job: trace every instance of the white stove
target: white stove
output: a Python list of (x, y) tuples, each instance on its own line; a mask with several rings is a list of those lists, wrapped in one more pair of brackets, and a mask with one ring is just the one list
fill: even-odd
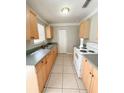
[(95, 43), (87, 43), (87, 47), (85, 48), (81, 47), (83, 48), (75, 47), (74, 48), (74, 64), (78, 77), (81, 78), (82, 76), (81, 77), (82, 70), (81, 72), (82, 66), (82, 62), (84, 58), (84, 55), (87, 54), (97, 54), (98, 52), (98, 47), (97, 49), (98, 45)]

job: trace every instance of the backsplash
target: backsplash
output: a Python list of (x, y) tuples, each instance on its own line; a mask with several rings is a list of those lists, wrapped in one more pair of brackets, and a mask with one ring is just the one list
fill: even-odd
[(29, 49), (35, 48), (39, 46), (43, 45), (49, 42), (50, 41), (46, 40), (38, 44), (33, 44), (33, 41), (31, 40), (26, 40), (26, 50), (31, 50)]

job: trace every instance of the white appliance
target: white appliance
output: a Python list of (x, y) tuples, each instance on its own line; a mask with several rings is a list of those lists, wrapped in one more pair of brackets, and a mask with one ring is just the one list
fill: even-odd
[(85, 54), (97, 54), (98, 52), (98, 47), (97, 49), (98, 45), (95, 43), (87, 43), (87, 47), (86, 48), (82, 47), (80, 50), (80, 47), (74, 47), (74, 59), (73, 57), (74, 61), (73, 59), (74, 66), (76, 70), (78, 77), (81, 78), (82, 76), (81, 77), (82, 72), (82, 68), (83, 64), (82, 64), (84, 57)]
[(83, 45), (84, 41), (83, 43), (84, 39), (82, 38), (80, 38), (80, 46), (79, 47), (80, 49), (83, 48)]

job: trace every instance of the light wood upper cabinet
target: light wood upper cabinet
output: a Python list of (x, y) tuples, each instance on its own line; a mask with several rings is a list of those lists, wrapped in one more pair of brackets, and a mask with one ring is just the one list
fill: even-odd
[(26, 40), (30, 40), (30, 26), (29, 21), (30, 13), (29, 8), (26, 8)]
[(39, 39), (39, 36), (37, 26), (37, 16), (35, 12), (31, 9), (27, 8), (26, 15), (26, 39), (28, 40), (35, 39)]
[(88, 20), (85, 21), (80, 24), (80, 33), (79, 34), (80, 38), (89, 38), (90, 25), (90, 21)]
[(46, 27), (46, 39), (50, 39), (53, 38), (53, 27), (49, 25), (47, 26)]

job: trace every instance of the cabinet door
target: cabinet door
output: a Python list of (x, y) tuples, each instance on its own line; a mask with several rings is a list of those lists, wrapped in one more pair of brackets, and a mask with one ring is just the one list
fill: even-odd
[(30, 11), (30, 38), (33, 39), (39, 39), (39, 36), (37, 28), (37, 18), (35, 13), (31, 10)]
[(83, 64), (83, 78), (82, 76), (84, 84), (87, 90), (89, 91), (91, 81), (92, 75), (91, 76), (92, 70), (92, 68), (91, 63), (90, 65), (87, 59), (84, 59)]
[(53, 29), (49, 24), (46, 28), (46, 39), (51, 39), (53, 36)]
[(58, 54), (58, 47), (56, 47), (56, 58)]
[(46, 72), (47, 76), (46, 74), (47, 77), (46, 77), (48, 80), (49, 72), (49, 66), (48, 61), (48, 57), (49, 53), (46, 58)]
[(88, 38), (89, 37), (90, 25), (90, 21), (89, 20), (85, 21), (85, 25), (84, 23), (85, 27), (84, 34), (84, 38)]
[(53, 48), (52, 51), (52, 56), (51, 61), (52, 59), (52, 63), (53, 65), (55, 60), (56, 54), (56, 48)]
[(30, 12), (28, 8), (26, 8), (26, 40), (30, 40), (30, 22), (29, 24), (30, 20), (29, 22), (30, 18)]
[(37, 64), (36, 67), (37, 76), (38, 82), (39, 90), (41, 93), (44, 87), (44, 81), (43, 70), (43, 66), (41, 62)]
[(44, 87), (43, 83), (44, 84), (42, 73), (42, 71), (38, 71), (37, 74), (38, 82), (39, 90), (41, 93)]
[(90, 25), (90, 21), (88, 20), (83, 22), (80, 24), (80, 33), (79, 34), (80, 38), (88, 38), (89, 36)]
[(98, 93), (98, 71), (95, 67), (93, 70), (92, 83), (91, 81), (90, 93)]
[(47, 64), (47, 77), (48, 77), (51, 70), (51, 62), (50, 53), (49, 53), (46, 58)]
[(46, 59), (44, 59), (42, 65), (42, 71), (44, 83), (44, 88), (45, 86), (45, 85), (47, 78), (46, 65)]
[(80, 26), (80, 33), (79, 34), (80, 38), (83, 38), (85, 28), (84, 23), (81, 23)]

